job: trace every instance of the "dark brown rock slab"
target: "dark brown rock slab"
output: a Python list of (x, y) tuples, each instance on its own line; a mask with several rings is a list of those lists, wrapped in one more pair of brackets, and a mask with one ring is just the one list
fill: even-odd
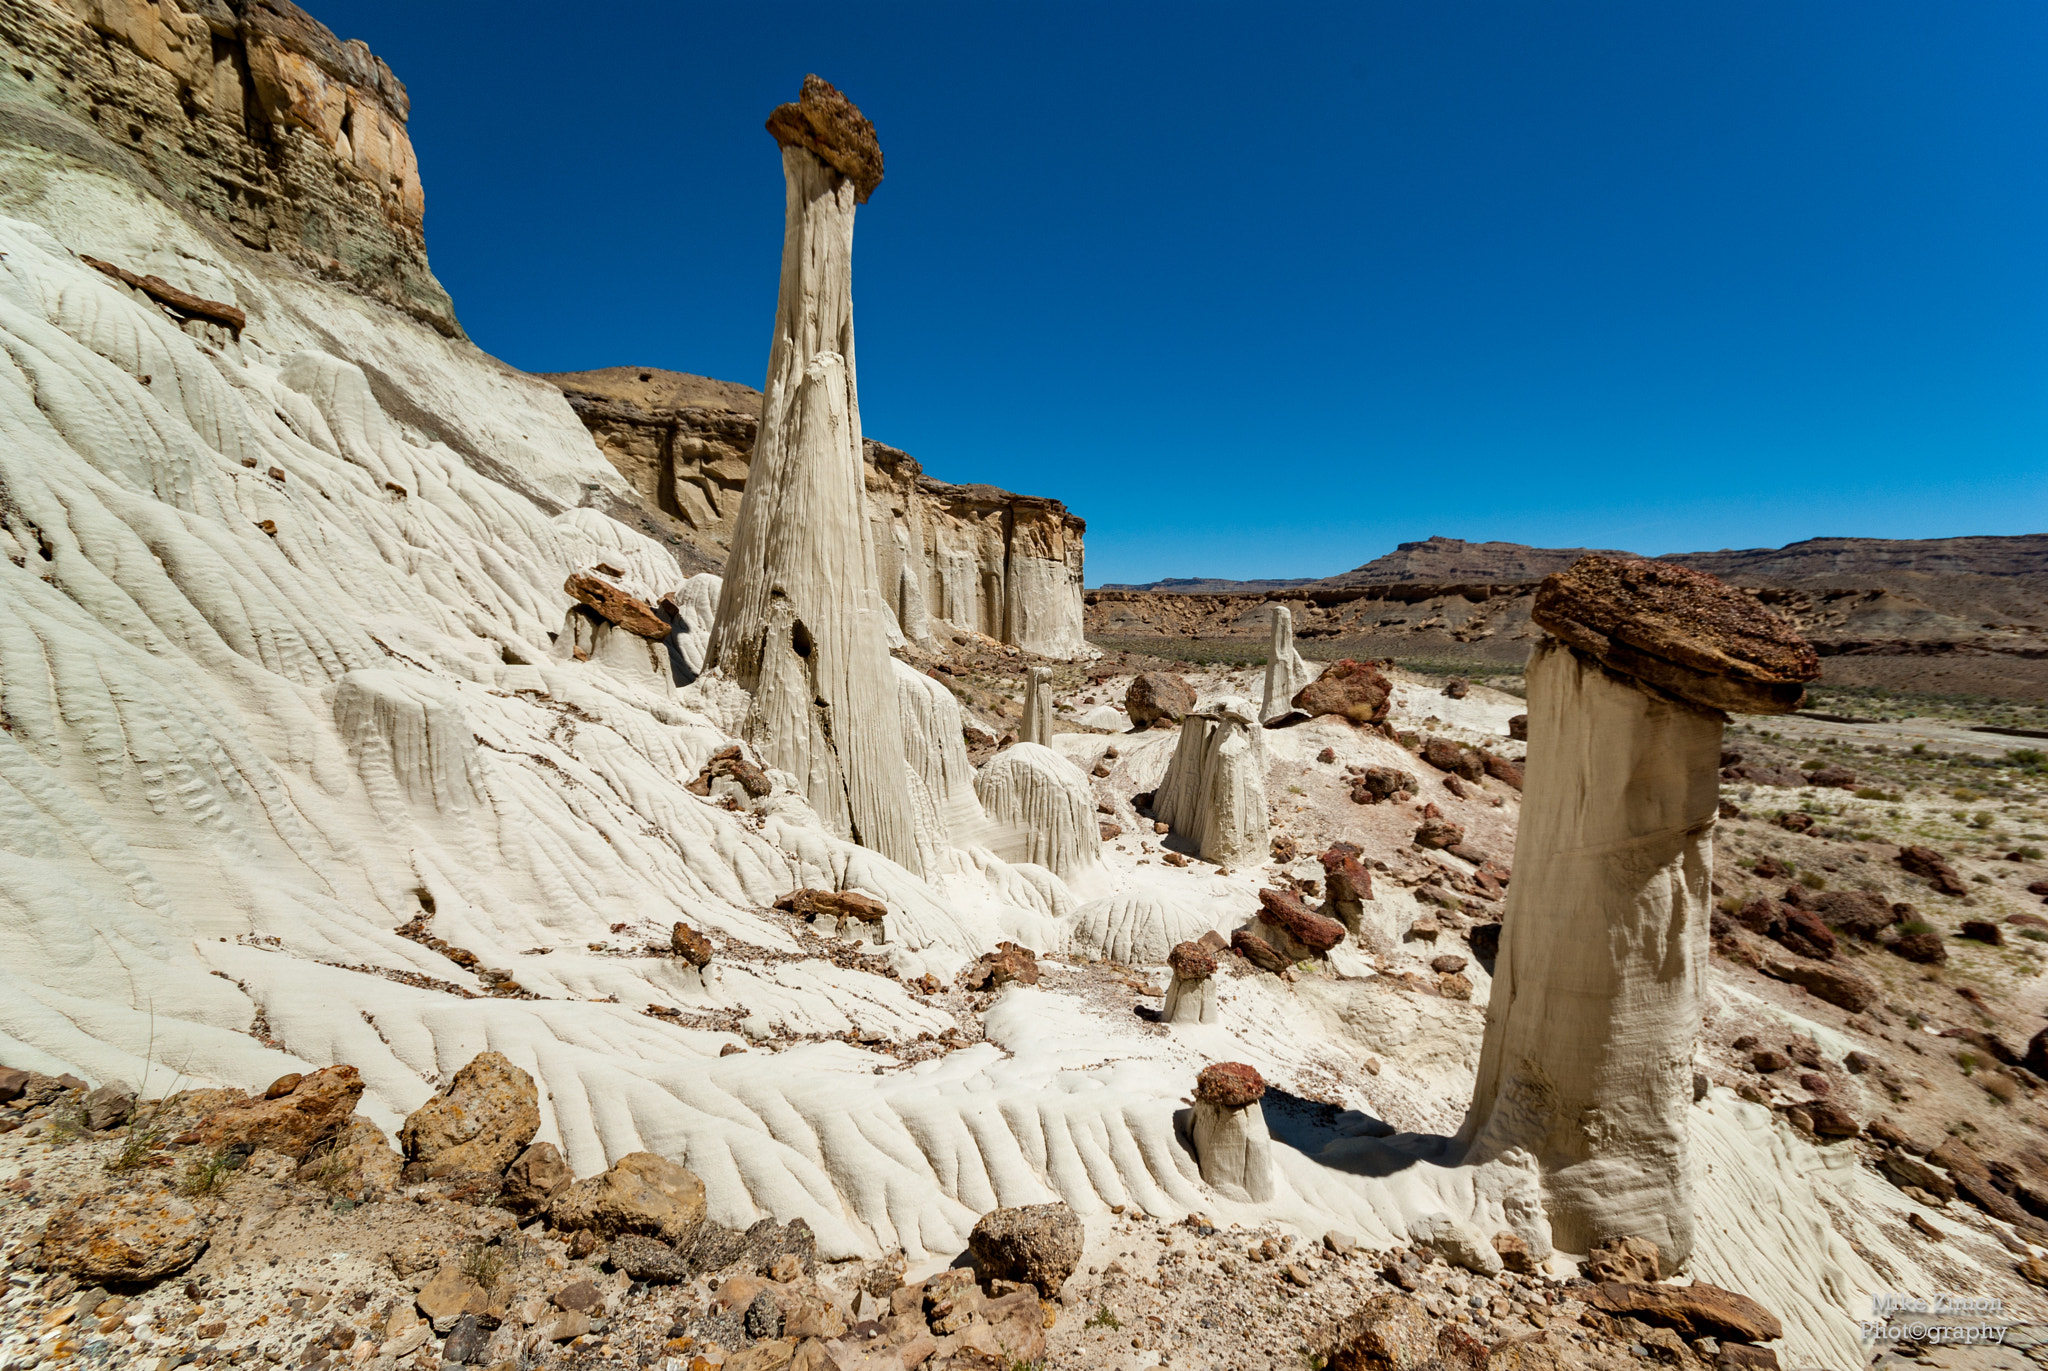
[(564, 583), (565, 592), (609, 622), (641, 637), (658, 640), (667, 637), (670, 625), (654, 608), (594, 571), (579, 571), (571, 574)]
[(1537, 624), (1611, 669), (1705, 707), (1747, 713), (1785, 713), (1798, 708), (1806, 684), (1820, 676), (1819, 657), (1788, 621), (1712, 575), (1669, 563), (1593, 555), (1543, 579), (1530, 611)]
[(1260, 890), (1261, 919), (1318, 955), (1325, 953), (1342, 942), (1346, 931), (1342, 923), (1310, 910), (1298, 893), (1268, 888)]

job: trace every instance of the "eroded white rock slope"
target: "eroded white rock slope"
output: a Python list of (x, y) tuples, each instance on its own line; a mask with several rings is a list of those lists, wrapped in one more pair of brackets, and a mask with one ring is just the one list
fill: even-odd
[[(567, 572), (606, 561), (651, 595), (683, 588), (662, 548), (578, 503), (617, 478), (555, 391), (340, 291), (244, 268), (157, 204), (101, 178), (45, 167), (44, 225), (0, 218), (0, 981), (0, 1061), (166, 1090), (176, 1083), (259, 1085), (286, 1071), (347, 1060), (368, 1080), (365, 1109), (388, 1128), (481, 1049), (501, 1050), (543, 1082), (544, 1129), (582, 1174), (643, 1147), (677, 1158), (704, 1177), (720, 1221), (805, 1217), (828, 1253), (953, 1254), (987, 1208), (1063, 1197), (1090, 1217), (1113, 1205), (1348, 1231), (1377, 1245), (1456, 1225), (1483, 1236), (1509, 1227), (1548, 1247), (1532, 1177), (1510, 1159), (1471, 1171), (1429, 1139), (1373, 1140), (1360, 1065), (1368, 1052), (1390, 1058), (1383, 1084), (1448, 1133), (1469, 1091), (1479, 1025), (1443, 1002), (1379, 994), (1354, 950), (1349, 980), (1230, 979), (1215, 1023), (1158, 1028), (1096, 1006), (1060, 976), (1005, 991), (987, 1014), (987, 1041), (915, 1066), (832, 1040), (720, 1056), (748, 1039), (870, 1030), (900, 1042), (950, 1023), (896, 979), (833, 966), (764, 908), (796, 885), (863, 888), (889, 902), (886, 952), (901, 977), (951, 974), (1005, 937), (1040, 949), (1142, 947), (1249, 918), (1261, 870), (1170, 869), (1078, 839), (1060, 850), (1064, 874), (995, 856), (1018, 846), (979, 801), (951, 696), (914, 672), (897, 671), (923, 877), (829, 834), (790, 785), (738, 812), (684, 790), (745, 712), (718, 680), (678, 692), (644, 651), (563, 641)], [(1703, 1109), (1700, 1270), (1776, 1301), (1799, 1356), (1842, 1352), (1848, 1302), (1877, 1282), (1828, 1217), (1884, 1202), (1738, 1101), (1717, 1096)], [(1247, 1060), (1279, 1084), (1314, 1080), (1360, 1109), (1360, 1126), (1323, 1156), (1279, 1145), (1275, 1200), (1238, 1205), (1205, 1188), (1175, 1126), (1197, 1069), (1215, 1059)], [(85, 251), (250, 311), (245, 336), (186, 324), (78, 261)], [(538, 997), (492, 996), (480, 977), (395, 931), (432, 905), (432, 930)], [(710, 968), (632, 954), (680, 918), (729, 942)], [(1127, 739), (1118, 781), (1156, 786), (1173, 739)], [(1094, 763), (1109, 739), (1062, 735), (1059, 762)], [(1273, 734), (1276, 764), (1325, 738)], [(1910, 1269), (1872, 1230), (1859, 1238)], [(556, 502), (558, 514), (483, 469)]]

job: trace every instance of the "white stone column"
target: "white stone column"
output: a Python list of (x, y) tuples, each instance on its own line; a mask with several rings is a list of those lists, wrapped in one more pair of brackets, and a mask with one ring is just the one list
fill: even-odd
[(1227, 1198), (1242, 1202), (1263, 1203), (1274, 1198), (1276, 1187), (1270, 1137), (1259, 1101), (1266, 1086), (1256, 1069), (1242, 1063), (1221, 1063), (1205, 1068), (1198, 1078), (1189, 1132), (1202, 1180)]
[(771, 766), (793, 773), (828, 827), (919, 871), (913, 816), (903, 781), (905, 758), (887, 646), (893, 622), (877, 587), (864, 479), (851, 306), (851, 245), (855, 207), (880, 180), (881, 156), (870, 125), (835, 89), (810, 76), (798, 102), (777, 108), (768, 125), (782, 146), (787, 192), (781, 283), (759, 431), (706, 659), (754, 697), (743, 730)]
[(1667, 1270), (1677, 1270), (1691, 1252), (1694, 1224), (1688, 1135), (1693, 1053), (1706, 967), (1723, 709), (1776, 713), (1795, 708), (1819, 661), (1788, 624), (1714, 578), (1667, 564), (1587, 557), (1539, 587), (1532, 618), (1558, 637), (1538, 643), (1527, 668), (1529, 743), (1520, 827), (1473, 1102), (1460, 1134), (1468, 1165), (1517, 1154), (1535, 1159), (1556, 1245), (1573, 1252), (1610, 1238), (1641, 1237), (1657, 1244)]
[(1019, 741), (1050, 746), (1052, 734), (1052, 670), (1046, 667), (1031, 667), (1028, 672), (1024, 709), (1019, 731)]
[(1271, 637), (1260, 718), (1262, 723), (1290, 713), (1294, 696), (1315, 678), (1315, 672), (1293, 646), (1291, 609), (1283, 605), (1275, 605), (1272, 610)]

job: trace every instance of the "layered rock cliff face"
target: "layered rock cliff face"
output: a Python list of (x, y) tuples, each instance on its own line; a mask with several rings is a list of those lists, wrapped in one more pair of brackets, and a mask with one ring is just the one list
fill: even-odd
[[(935, 480), (907, 453), (869, 439), (864, 442), (867, 492), (881, 588), (907, 637), (924, 638), (919, 622), (937, 620), (1048, 656), (1072, 656), (1084, 651), (1082, 592), (1084, 522), (1057, 500), (1011, 493), (988, 485), (956, 485)], [(603, 451), (646, 504), (680, 523), (694, 547), (712, 559), (729, 549), (757, 432), (762, 395), (743, 385), (656, 369), (612, 368), (552, 375)]]
[[(451, 337), (460, 334), (451, 302), (428, 268), (423, 235), (424, 194), (406, 125), (410, 107), (404, 84), (360, 41), (343, 41), (287, 0), (0, 0), (0, 39), (10, 56), (0, 75), (0, 129), (11, 143), (36, 146), (63, 161), (93, 164), (190, 206), (244, 247), (272, 253), (400, 309)], [(37, 186), (8, 185), (5, 203), (16, 205)]]

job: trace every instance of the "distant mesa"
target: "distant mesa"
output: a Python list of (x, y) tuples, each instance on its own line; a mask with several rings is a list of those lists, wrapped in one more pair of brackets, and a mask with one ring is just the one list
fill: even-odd
[[(1679, 553), (1651, 559), (1713, 574), (1790, 620), (1824, 660), (1824, 684), (2048, 700), (2048, 534), (1908, 540), (1822, 537), (1781, 547)], [(1523, 662), (1541, 632), (1528, 617), (1537, 583), (1589, 555), (1629, 559), (1637, 554), (1584, 548), (1543, 548), (1436, 536), (1407, 543), (1348, 572), (1307, 580), (1178, 577), (1140, 585), (1108, 585), (1086, 592), (1087, 633), (1095, 642), (1173, 652), (1158, 640), (1241, 643), (1248, 654), (1262, 649), (1275, 601), (1291, 607), (1296, 638), (1310, 658), (1385, 657), (1507, 666)]]

